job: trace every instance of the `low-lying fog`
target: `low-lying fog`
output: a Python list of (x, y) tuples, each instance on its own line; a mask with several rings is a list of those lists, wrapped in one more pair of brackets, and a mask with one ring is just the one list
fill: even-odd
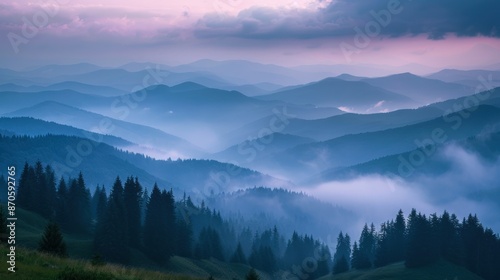
[(300, 187), (299, 189), (321, 200), (335, 204), (357, 213), (358, 219), (345, 230), (357, 237), (361, 228), (365, 222), (373, 223), (378, 227), (381, 223), (394, 218), (398, 210), (402, 209), (407, 217), (412, 208), (426, 214), (436, 213), (440, 214), (445, 210), (456, 214), (460, 220), (470, 213), (477, 214), (484, 226), (492, 228), (497, 233), (500, 229), (500, 221), (497, 216), (500, 211), (500, 161), (486, 162), (477, 156), (459, 147), (450, 145), (438, 156), (448, 159), (452, 167), (444, 174), (437, 176), (418, 176), (410, 181), (397, 176), (390, 177), (377, 174), (359, 177), (345, 181), (333, 181), (312, 186)]

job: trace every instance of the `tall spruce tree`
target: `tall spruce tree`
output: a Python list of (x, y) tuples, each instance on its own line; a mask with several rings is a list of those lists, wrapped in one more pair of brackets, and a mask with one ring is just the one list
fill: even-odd
[(463, 246), (461, 243), (459, 232), (459, 222), (454, 215), (450, 216), (448, 212), (444, 210), (444, 212), (440, 218), (437, 230), (437, 245), (439, 248), (439, 253), (441, 257), (445, 259), (458, 265), (462, 265), (464, 261), (464, 257)]
[(191, 223), (188, 223), (183, 217), (178, 217), (176, 220), (176, 255), (184, 257), (191, 257), (192, 253), (193, 231), (192, 233)]
[[(332, 263), (332, 256), (328, 246), (326, 245), (318, 245), (317, 250), (318, 255), (315, 255), (315, 258), (317, 258), (317, 274), (316, 272), (317, 277), (320, 277), (329, 274), (332, 269), (333, 264)], [(350, 263), (350, 253), (347, 257), (347, 258), (346, 262)]]
[(141, 244), (140, 242), (141, 238), (141, 210), (142, 188), (137, 178), (134, 179), (130, 176), (126, 181), (124, 187), (124, 201), (127, 209), (126, 213), (127, 221), (129, 228), (129, 245), (132, 247), (139, 248)]
[(403, 261), (405, 257), (406, 247), (406, 223), (402, 209), (401, 211), (400, 209), (392, 226), (391, 235), (391, 242), (389, 247), (390, 253), (390, 262), (396, 262)]
[(61, 232), (58, 225), (54, 222), (49, 222), (46, 227), (44, 231), (43, 235), (39, 243), (39, 251), (63, 257), (67, 256), (66, 244), (65, 243)]
[(61, 178), (58, 185), (56, 197), (56, 220), (59, 225), (64, 229), (68, 229), (70, 216), (69, 213), (69, 200), (68, 189), (65, 181), (63, 177), (61, 177)]
[(356, 269), (359, 267), (360, 267), (360, 255), (359, 248), (356, 240), (353, 245), (351, 261), (351, 266)]
[(433, 235), (431, 223), (427, 220), (426, 216), (419, 214), (411, 218), (410, 227), (408, 230), (408, 244), (406, 258), (405, 263), (406, 267), (412, 268), (417, 267), (421, 267), (429, 264), (435, 261), (438, 257), (436, 253), (435, 254), (435, 249), (432, 243)]
[(144, 228), (144, 247), (145, 252), (150, 258), (158, 263), (163, 264), (173, 255), (175, 238), (175, 213), (173, 195), (171, 192), (161, 192), (155, 183), (147, 207)]
[(479, 270), (479, 266), (480, 264), (479, 257), (481, 253), (480, 248), (481, 248), (480, 244), (481, 240), (484, 230), (476, 215), (469, 214), (466, 220), (465, 218), (462, 223), (461, 236), (463, 240), (465, 257), (465, 266), (470, 270), (476, 274)]
[(394, 226), (392, 221), (387, 223), (382, 223), (380, 231), (378, 235), (378, 240), (376, 248), (375, 261), (374, 263), (375, 267), (381, 267), (391, 263), (391, 245), (393, 241), (393, 236)]
[(91, 213), (90, 196), (86, 188), (82, 173), (80, 171), (78, 178), (71, 180), (68, 193), (68, 203), (69, 215), (70, 217), (68, 223), (70, 231), (78, 233), (86, 233), (91, 231)]
[(97, 185), (91, 197), (91, 217), (93, 221), (97, 221), (97, 206), (99, 197), (100, 187), (101, 186)]
[(96, 252), (104, 259), (111, 262), (115, 262), (125, 264), (129, 262), (130, 253), (128, 245), (129, 240), (128, 235), (128, 228), (126, 216), (126, 211), (123, 196), (123, 187), (120, 178), (117, 177), (114, 184), (108, 200), (105, 215), (103, 221), (98, 224), (96, 235), (95, 233), (94, 245)]
[(356, 266), (353, 265), (354, 268), (359, 269), (367, 269), (373, 267), (373, 262), (375, 258), (375, 252), (376, 240), (375, 231), (373, 223), (369, 229), (367, 224), (365, 224), (362, 231), (359, 242), (359, 246), (356, 258)]
[(346, 233), (345, 237), (342, 232), (340, 232), (337, 241), (336, 251), (334, 255), (333, 266), (333, 273), (336, 274), (345, 272), (349, 270), (350, 266), (351, 246), (350, 241), (350, 237)]
[(33, 210), (41, 215), (46, 218), (49, 218), (48, 213), (45, 212), (46, 207), (51, 207), (46, 205), (47, 201), (49, 200), (48, 195), (46, 180), (45, 176), (44, 169), (41, 162), (37, 161), (34, 168), (35, 176), (35, 186), (33, 190), (36, 198), (38, 198), (34, 200)]
[(237, 247), (236, 247), (235, 251), (229, 260), (233, 263), (237, 263), (246, 264), (247, 262), (245, 255), (242, 248), (241, 243), (238, 243)]
[(277, 264), (276, 259), (274, 254), (272, 250), (269, 246), (261, 245), (257, 248), (253, 248), (253, 249), (248, 261), (251, 266), (266, 272), (271, 273), (276, 270)]
[(216, 230), (209, 226), (203, 228), (200, 232), (197, 244), (195, 248), (195, 257), (199, 259), (204, 259), (215, 258), (219, 260), (224, 260), (223, 251), (223, 247), (220, 238), (219, 234)]
[(108, 200), (105, 188), (103, 185), (100, 189), (98, 186), (96, 212), (96, 223), (98, 224), (104, 220), (105, 219), (106, 211)]
[(175, 201), (172, 190), (169, 191), (163, 190), (162, 195), (164, 219), (166, 224), (166, 234), (164, 237), (166, 240), (166, 252), (169, 259), (173, 255), (175, 250), (175, 244), (177, 235), (176, 234), (176, 226), (175, 205)]
[(36, 193), (35, 195), (36, 179), (35, 172), (32, 166), (31, 166), (26, 162), (20, 177), (17, 198), (18, 206), (24, 209), (31, 211), (35, 211), (35, 207)]
[(42, 193), (40, 199), (41, 207), (41, 215), (47, 218), (53, 219), (55, 216), (56, 194), (56, 190), (55, 173), (50, 165), (46, 165), (44, 171), (44, 182), (45, 186), (43, 190), (43, 196)]

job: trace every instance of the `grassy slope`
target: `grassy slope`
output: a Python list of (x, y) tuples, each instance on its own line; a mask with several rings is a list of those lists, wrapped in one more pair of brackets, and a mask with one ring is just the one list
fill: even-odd
[(0, 248), (0, 261), (2, 264), (2, 269), (0, 269), (0, 279), (27, 279), (25, 280), (37, 279), (41, 280), (46, 279), (56, 279), (64, 271), (68, 269), (75, 269), (80, 275), (91, 272), (94, 276), (100, 275), (102, 279), (132, 280), (139, 279), (169, 279), (176, 280), (205, 279), (187, 276), (150, 271), (142, 269), (130, 268), (114, 265), (106, 265), (97, 267), (93, 266), (87, 261), (68, 259), (63, 259), (44, 254), (39, 253), (35, 251), (18, 247), (16, 250), (16, 266), (17, 272), (14, 274), (8, 271), (6, 261), (7, 248), (3, 244)]
[[(69, 255), (71, 259), (60, 259), (35, 252), (43, 231), (48, 221), (35, 213), (17, 208), (16, 213), (18, 220), (16, 227), (16, 242), (25, 249), (17, 247), (19, 274), (27, 278), (15, 278), (19, 279), (54, 279), (64, 268), (69, 267), (86, 270), (95, 270), (87, 260), (92, 257), (92, 237), (88, 235), (77, 235), (64, 233), (64, 239), (67, 245)], [(250, 269), (248, 265), (226, 263), (214, 259), (208, 260), (196, 260), (179, 257), (172, 257), (167, 267), (161, 267), (150, 261), (141, 251), (131, 250), (131, 261), (134, 265), (149, 269), (149, 271), (137, 269), (130, 269), (118, 266), (108, 265), (98, 269), (99, 271), (110, 272), (120, 279), (206, 279), (210, 274), (216, 279), (242, 279)], [(0, 263), (5, 264), (0, 266), (0, 279), (10, 279), (5, 277), (7, 270), (6, 259), (7, 249), (0, 245)], [(264, 273), (259, 273), (262, 280), (272, 279)]]
[(398, 280), (402, 279), (407, 280), (481, 280), (482, 278), (463, 268), (444, 261), (441, 261), (433, 265), (421, 268), (410, 269), (406, 268), (402, 262), (371, 270), (361, 270), (363, 271), (356, 270), (334, 276), (332, 275), (324, 276), (318, 280)]

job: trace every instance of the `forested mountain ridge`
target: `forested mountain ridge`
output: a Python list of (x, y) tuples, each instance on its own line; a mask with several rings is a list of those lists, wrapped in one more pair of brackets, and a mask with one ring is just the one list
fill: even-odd
[[(20, 136), (1, 136), (0, 152), (4, 155), (1, 160), (5, 166), (10, 165), (21, 166), (27, 161), (43, 160), (44, 164), (52, 164), (58, 176), (67, 176), (76, 177), (81, 170), (85, 170), (91, 179), (89, 183), (92, 189), (98, 184), (103, 184), (106, 188), (110, 188), (116, 176), (125, 177), (131, 175), (141, 177), (144, 182), (151, 185), (156, 182), (169, 187), (175, 187), (178, 192), (199, 189), (204, 197), (204, 189), (209, 190), (220, 186), (221, 190), (229, 190), (236, 187), (242, 187), (243, 181), (248, 186), (272, 184), (276, 186), (284, 186), (286, 182), (278, 180), (266, 175), (247, 169), (228, 164), (210, 160), (158, 160), (138, 154), (124, 152), (106, 144), (89, 140), (84, 138), (69, 136), (49, 135), (45, 136), (28, 137)], [(198, 169), (197, 176), (192, 176), (192, 168)], [(231, 179), (227, 184), (223, 181), (227, 176)]]

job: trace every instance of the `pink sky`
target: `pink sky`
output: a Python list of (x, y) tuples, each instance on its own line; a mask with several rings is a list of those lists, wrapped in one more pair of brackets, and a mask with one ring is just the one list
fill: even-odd
[[(428, 39), (432, 30), (412, 31), (408, 34), (399, 34), (398, 28), (406, 17), (412, 13), (411, 6), (400, 5), (408, 14), (392, 14), (393, 21), (381, 29), (381, 34), (370, 38), (370, 42), (347, 57), (340, 47), (342, 43), (353, 45), (356, 34), (353, 27), (364, 28), (371, 19), (368, 8), (375, 12), (385, 8), (386, 1), (380, 1), (381, 5), (367, 8), (359, 18), (350, 15), (352, 7), (345, 7), (345, 0), (328, 1), (290, 0), (264, 1), (235, 0), (139, 1), (72, 1), (68, 0), (34, 1), (23, 0), (13, 3), (1, 0), (0, 9), (1, 59), (7, 68), (54, 63), (66, 63), (89, 62), (104, 65), (116, 65), (134, 61), (149, 61), (171, 64), (179, 64), (205, 58), (221, 60), (230, 59), (244, 59), (284, 65), (319, 64), (378, 64), (392, 66), (411, 64), (420, 64), (435, 68), (473, 68), (500, 63), (500, 41), (497, 35), (481, 35), (481, 30), (470, 36), (455, 36), (462, 31), (451, 28), (449, 33), (439, 40)], [(35, 35), (27, 36), (22, 32), (26, 27), (26, 20), (30, 23), (40, 25)], [(492, 22), (492, 30), (496, 30), (498, 23)], [(354, 1), (360, 6), (368, 2)]]

